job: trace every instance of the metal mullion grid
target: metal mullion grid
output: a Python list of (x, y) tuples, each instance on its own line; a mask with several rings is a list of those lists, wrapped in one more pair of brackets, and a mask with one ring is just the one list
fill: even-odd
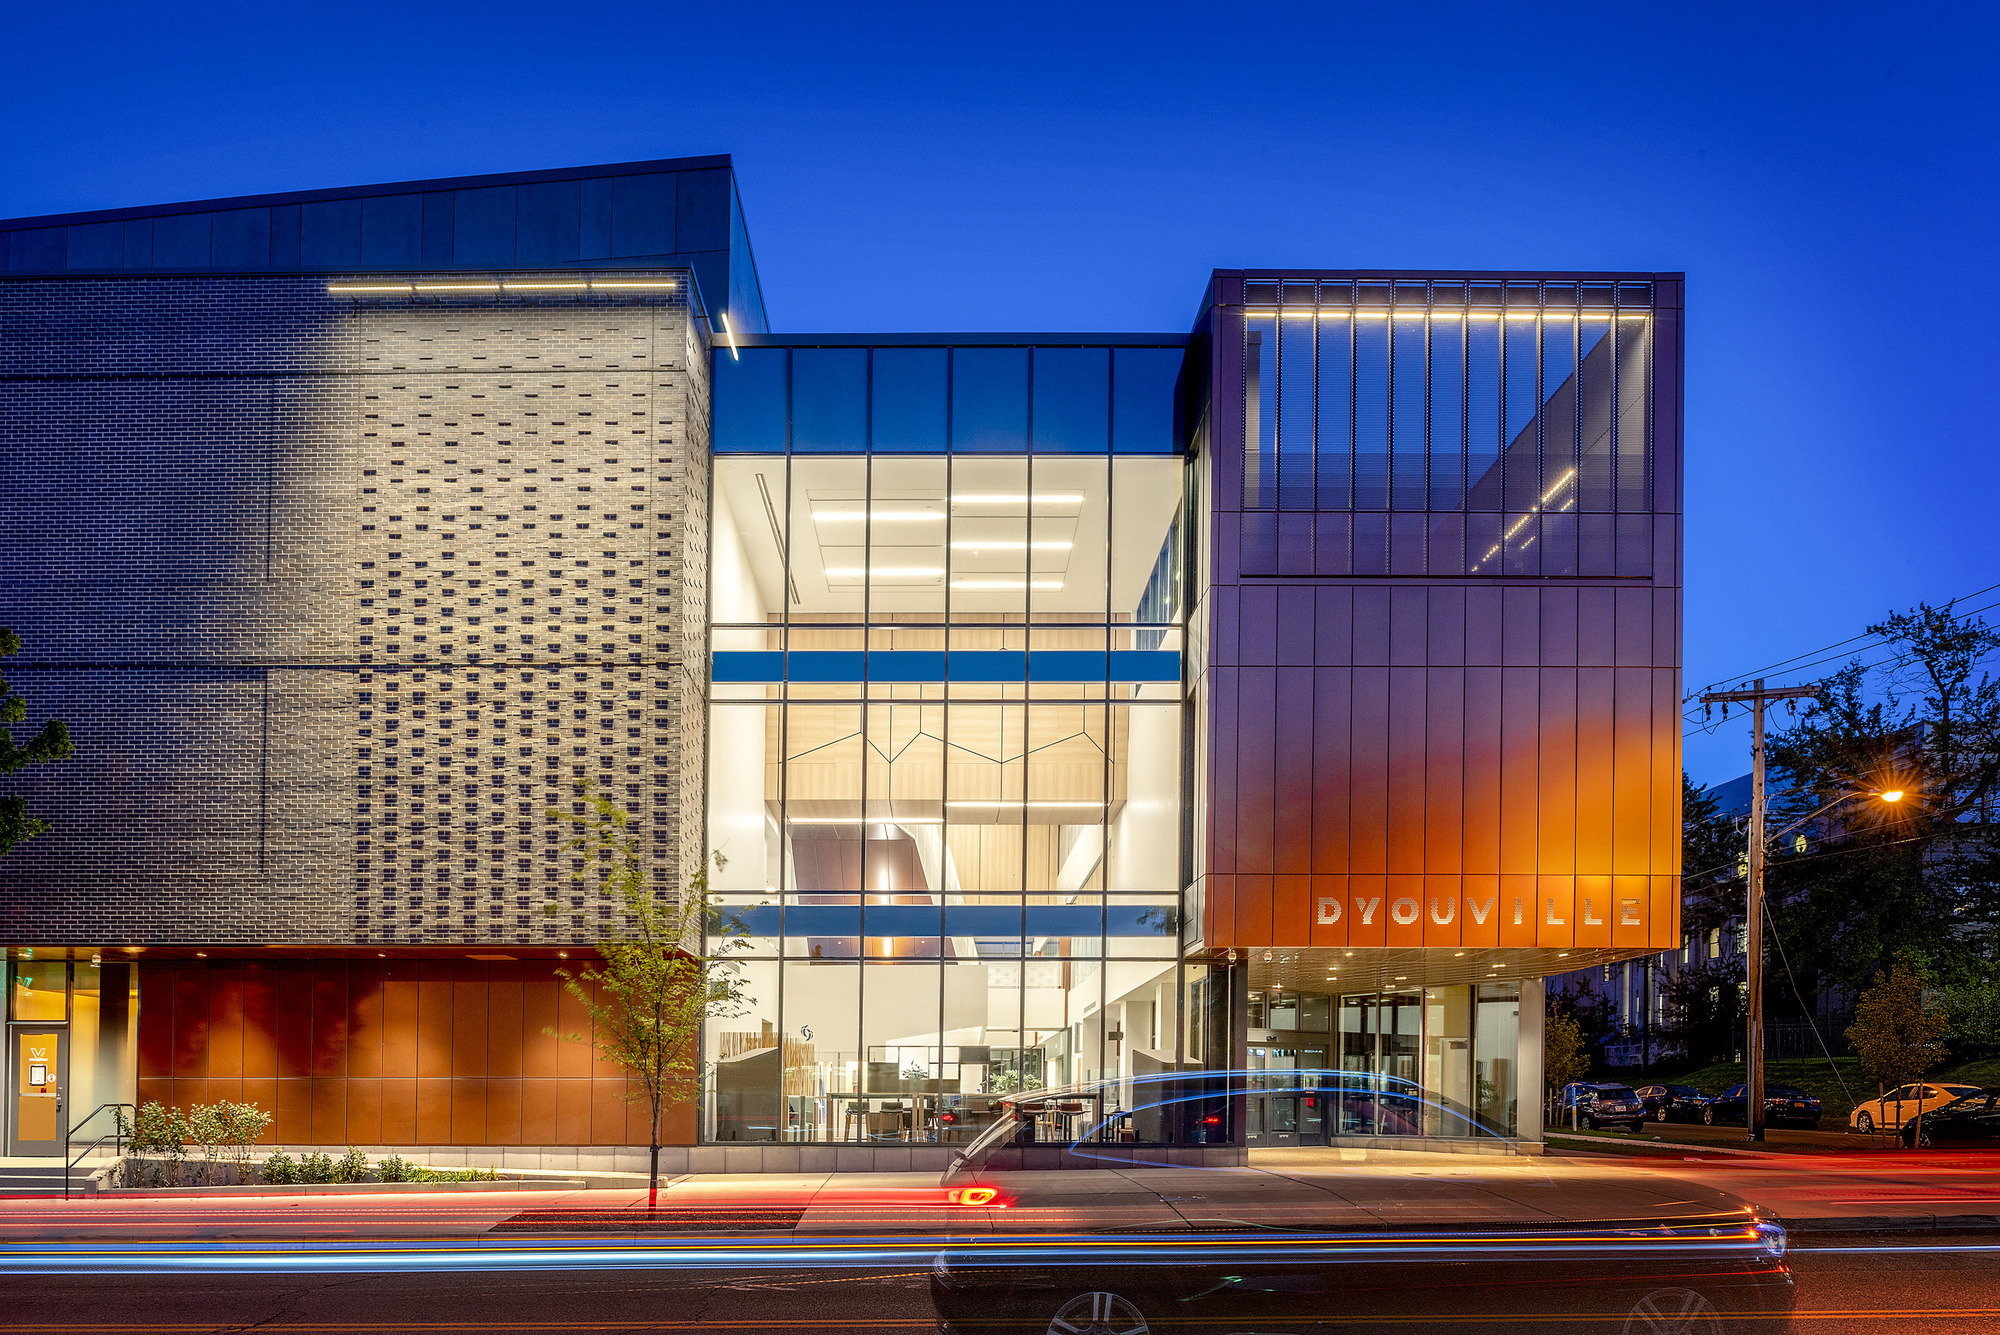
[(1112, 782), (1113, 704), (1108, 655), (1112, 621), (1111, 586), (1112, 557), (1116, 539), (1115, 520), (1116, 482), (1115, 457), (1107, 452), (1104, 465), (1106, 520), (1103, 573), (1104, 607), (1101, 615), (1107, 653), (1103, 692), (1103, 772), (1100, 791), (1101, 805), (1099, 810), (1101, 887), (1097, 897), (1100, 909), (1100, 976), (1098, 1066), (1101, 1078), (1104, 1071), (1104, 1052), (1108, 1039), (1108, 980), (1110, 960), (1108, 918), (1110, 899), (1110, 866), (1109, 811)]
[[(1017, 989), (1017, 1078), (1024, 1083), (1026, 1050), (1025, 999), (1029, 936), (1026, 929), (1026, 883), (1028, 867), (1028, 778), (1027, 761), (1031, 703), (1027, 686), (1028, 673), (1024, 669), (1021, 720), (1023, 729), (1020, 741), (1022, 773), (1020, 852), (1017, 885), (1019, 916), (1019, 985)], [(1033, 454), (1029, 452), (1025, 466), (1024, 540), (1031, 540), (1034, 513), (1033, 494)], [(1025, 587), (1033, 581), (1024, 572), (1024, 663), (1031, 642), (1030, 619), (1033, 589)], [(1032, 548), (1024, 552), (1024, 571), (1032, 568)], [(1004, 756), (1004, 722), (1006, 715), (1003, 707), (1002, 752)]]
[(779, 692), (779, 838), (777, 876), (778, 905), (777, 968), (777, 1013), (780, 1059), (780, 1096), (783, 1100), (783, 1045), (788, 1017), (785, 1007), (785, 992), (788, 894), (787, 890), (790, 847), (789, 800), (790, 775), (788, 730), (791, 704), (789, 662), (792, 601), (789, 592), (792, 587), (793, 456), (790, 451), (790, 354), (787, 350), (787, 450), (784, 456), (784, 505), (782, 562), (780, 593), (782, 663), (786, 665)]

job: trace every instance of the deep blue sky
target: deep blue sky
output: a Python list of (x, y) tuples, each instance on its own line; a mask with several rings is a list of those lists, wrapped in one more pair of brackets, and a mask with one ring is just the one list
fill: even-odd
[[(717, 152), (734, 154), (773, 325), (782, 330), (1184, 329), (1211, 267), (1253, 266), (1682, 269), (1688, 272), (1686, 662), (1691, 687), (1844, 638), (1887, 610), (2000, 583), (1992, 516), (1996, 487), (1996, 225), (1995, 11), (1990, 7), (1351, 5), (791, 5), (759, 4), (20, 6), (6, 25), (12, 56), (0, 94), (0, 217), (304, 188)], [(1688, 769), (1709, 782), (1748, 768), (1741, 729), (1689, 739)]]

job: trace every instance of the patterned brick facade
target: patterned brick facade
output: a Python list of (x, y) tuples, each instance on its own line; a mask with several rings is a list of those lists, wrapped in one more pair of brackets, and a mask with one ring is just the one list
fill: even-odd
[(0, 445), (15, 468), (0, 505), (0, 623), (20, 631), (28, 648), (8, 669), (34, 710), (69, 722), (79, 755), (18, 785), (57, 827), (0, 862), (0, 898), (10, 940), (78, 944), (560, 943), (595, 939), (597, 921), (544, 910), (583, 904), (548, 811), (586, 778), (636, 815), (664, 880), (677, 880), (701, 846), (708, 409), (705, 334), (682, 281), (669, 295), (353, 299), (328, 294), (325, 278), (272, 276), (25, 279), (0, 282)]

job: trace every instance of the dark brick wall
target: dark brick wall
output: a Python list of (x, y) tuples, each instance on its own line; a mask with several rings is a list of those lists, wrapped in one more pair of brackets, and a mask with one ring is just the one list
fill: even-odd
[(28, 645), (6, 668), (39, 719), (54, 713), (71, 725), (79, 757), (14, 780), (57, 828), (0, 861), (0, 920), (9, 939), (35, 943), (540, 942), (594, 939), (597, 917), (548, 916), (543, 905), (579, 902), (547, 808), (587, 777), (635, 813), (663, 878), (677, 881), (701, 841), (708, 400), (702, 338), (680, 297), (358, 303), (326, 295), (324, 279), (274, 276), (0, 281), (0, 447), (12, 468), (0, 501), (0, 616)]

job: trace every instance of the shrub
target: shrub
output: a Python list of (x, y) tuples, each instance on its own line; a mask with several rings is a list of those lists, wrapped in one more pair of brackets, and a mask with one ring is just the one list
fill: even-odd
[(334, 1181), (334, 1163), (326, 1154), (314, 1152), (303, 1155), (298, 1162), (296, 1182), (307, 1184), (324, 1184)]
[(131, 1152), (179, 1159), (185, 1156), (189, 1130), (187, 1117), (179, 1108), (153, 1101), (139, 1105), (132, 1124), (125, 1128), (122, 1110), (118, 1114), (119, 1126), (127, 1131)]
[(263, 1182), (273, 1185), (288, 1185), (299, 1181), (298, 1165), (289, 1155), (281, 1150), (271, 1155), (263, 1164), (260, 1174)]
[(248, 1163), (251, 1148), (271, 1126), (273, 1115), (254, 1103), (225, 1101), (216, 1105), (220, 1113), (224, 1131), (223, 1144), (231, 1149), (230, 1159), (240, 1166)]
[(358, 1149), (350, 1147), (342, 1157), (332, 1165), (332, 1180), (337, 1183), (359, 1183), (367, 1180), (369, 1172), (369, 1163), (366, 1155)]
[(391, 1155), (380, 1162), (378, 1169), (379, 1180), (383, 1182), (407, 1182), (413, 1180), (412, 1173), (416, 1170), (416, 1166), (396, 1155)]

